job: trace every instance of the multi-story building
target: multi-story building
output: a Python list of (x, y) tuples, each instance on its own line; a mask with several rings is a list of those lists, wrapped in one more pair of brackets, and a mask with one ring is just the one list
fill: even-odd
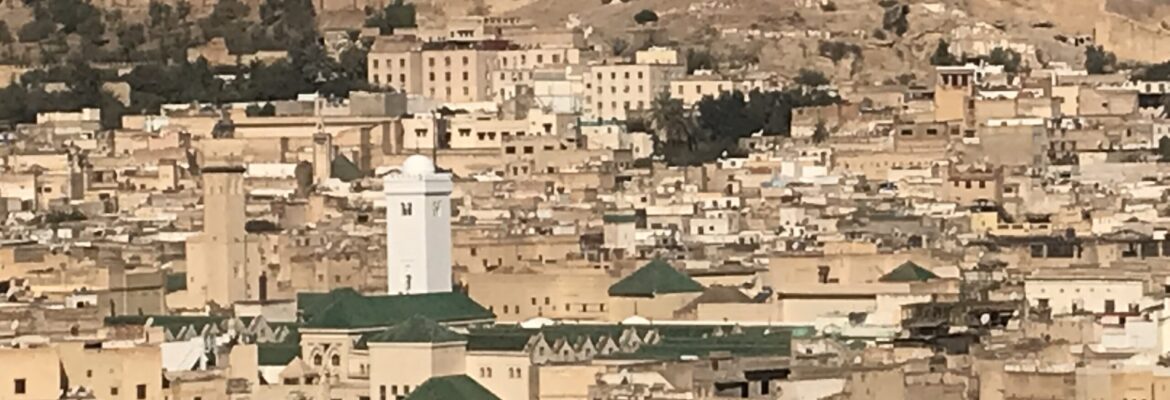
[(670, 94), (668, 86), (672, 80), (685, 75), (685, 66), (668, 64), (611, 64), (592, 66), (584, 77), (586, 97), (585, 101), (584, 118), (591, 120), (626, 120), (631, 111), (645, 111), (651, 109), (654, 99), (662, 93)]
[(407, 42), (391, 38), (380, 38), (375, 42), (368, 59), (368, 81), (375, 86), (393, 88), (409, 95), (417, 95), (449, 102), (477, 102), (491, 99), (491, 71), (496, 63), (497, 52), (508, 47), (507, 43), (502, 41), (425, 43)]

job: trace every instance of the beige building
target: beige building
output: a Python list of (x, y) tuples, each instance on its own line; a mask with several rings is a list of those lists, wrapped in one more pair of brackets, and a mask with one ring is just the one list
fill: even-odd
[(594, 120), (626, 120), (630, 111), (647, 111), (651, 109), (653, 101), (660, 94), (665, 92), (669, 95), (669, 84), (678, 77), (685, 75), (685, 67), (681, 65), (659, 64), (612, 64), (591, 66), (584, 76), (586, 98), (583, 118)]
[(0, 369), (0, 381), (5, 382), (0, 398), (18, 400), (60, 400), (63, 387), (71, 393), (83, 387), (97, 398), (117, 400), (150, 400), (163, 398), (162, 383), (162, 359), (159, 347), (150, 345), (121, 345), (111, 342), (89, 344), (81, 342), (64, 342), (48, 345), (25, 345), (28, 347), (0, 348), (0, 363), (9, 367)]
[(473, 45), (441, 44), (405, 42), (386, 37), (379, 37), (368, 56), (368, 81), (375, 86), (391, 88), (413, 95), (419, 95), (438, 100), (450, 102), (478, 102), (492, 99), (491, 73), (498, 64), (496, 59), (498, 51), (507, 48), (502, 42), (485, 42)]

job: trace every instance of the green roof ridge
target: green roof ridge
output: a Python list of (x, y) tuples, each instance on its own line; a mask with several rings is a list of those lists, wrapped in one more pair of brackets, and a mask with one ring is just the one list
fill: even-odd
[(904, 282), (922, 282), (934, 279), (939, 279), (940, 277), (931, 271), (926, 269), (911, 261), (907, 261), (900, 265), (893, 270), (879, 278), (879, 282), (893, 283)]
[(464, 337), (442, 326), (430, 319), (416, 314), (405, 321), (376, 334), (369, 338), (368, 343), (439, 343), (465, 341)]
[(344, 329), (390, 327), (403, 322), (415, 315), (420, 315), (440, 323), (485, 320), (493, 319), (495, 315), (462, 292), (450, 292), (421, 294), (364, 296), (349, 288), (344, 288), (325, 293), (297, 293), (298, 307), (305, 321), (304, 328)]
[(406, 397), (406, 400), (499, 400), (501, 399), (467, 375), (451, 375), (445, 376), (433, 377), (425, 381)]
[(687, 275), (679, 271), (666, 262), (660, 259), (655, 259), (628, 276), (609, 287), (608, 292), (610, 296), (651, 297), (661, 294), (701, 292), (705, 289), (702, 285)]

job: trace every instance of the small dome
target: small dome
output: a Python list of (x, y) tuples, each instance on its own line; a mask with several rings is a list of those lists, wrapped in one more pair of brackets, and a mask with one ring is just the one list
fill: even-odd
[(520, 323), (520, 327), (527, 329), (539, 329), (545, 326), (554, 325), (556, 321), (546, 318), (540, 317), (536, 317)]
[(649, 325), (652, 323), (649, 319), (639, 316), (635, 315), (625, 319), (620, 322), (621, 325)]
[(432, 174), (435, 172), (434, 165), (430, 158), (426, 156), (418, 154), (409, 156), (404, 162), (401, 169), (401, 173), (411, 175), (423, 175)]

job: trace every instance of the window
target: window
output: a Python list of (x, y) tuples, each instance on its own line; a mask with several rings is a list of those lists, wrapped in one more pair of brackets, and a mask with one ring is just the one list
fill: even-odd
[(407, 82), (406, 81), (406, 75), (404, 74), (400, 74), (399, 77), (399, 81), (403, 83)]
[(462, 73), (462, 80), (466, 81), (469, 80), (469, 73), (465, 71), (465, 72)]
[[(516, 152), (516, 150), (514, 146), (507, 146), (505, 149), (505, 153), (508, 154), (515, 154)], [(474, 256), (475, 249), (472, 249), (473, 254), (472, 255)]]
[(1115, 301), (1110, 299), (1111, 300), (1105, 300), (1104, 307), (1105, 313), (1111, 313), (1115, 312)]
[(117, 396), (119, 392), (119, 388), (117, 387), (112, 387), (111, 386), (110, 391), (111, 396)]
[(446, 72), (444, 73), (445, 81), (451, 81), (451, 74), (450, 72)]
[(378, 84), (380, 84), (380, 79), (379, 75), (373, 75), (373, 83)]
[(537, 298), (533, 297), (532, 299), (531, 297), (531, 304), (533, 305), (537, 305)]
[(398, 387), (397, 385), (391, 385), (391, 394), (396, 396), (399, 394)]
[(469, 65), (469, 58), (465, 56), (463, 57), (462, 58), (462, 64), (466, 66), (467, 65)]
[(428, 66), (433, 67), (435, 66), (435, 59), (432, 57), (431, 56), (428, 60)]
[(550, 305), (550, 299), (549, 297), (545, 297), (544, 300), (544, 305)]
[(321, 366), (323, 362), (323, 358), (322, 355), (318, 354), (313, 356), (313, 364), (316, 366)]
[(19, 379), (14, 379), (14, 394), (26, 394), (27, 390), (26, 383), (26, 379), (21, 378)]
[(147, 388), (145, 384), (140, 384), (136, 386), (136, 398), (139, 400), (145, 400), (147, 397)]
[(401, 212), (402, 216), (411, 216), (412, 214), (412, 203), (408, 202), (404, 202), (400, 204), (401, 206)]
[(341, 362), (341, 359), (339, 355), (336, 354), (331, 357), (331, 365), (334, 366), (340, 366)]
[(534, 150), (534, 147), (532, 146), (525, 146), (523, 149), (524, 154), (533, 154)]
[(979, 188), (982, 189), (986, 188), (986, 181), (981, 180), (980, 182), (979, 180)]
[(435, 79), (435, 75), (432, 71), (431, 73), (428, 73), (428, 78), (430, 81), (434, 81)]
[(379, 68), (379, 61), (378, 59), (374, 59), (372, 60), (373, 68), (375, 69)]
[(400, 58), (399, 63), (400, 67), (405, 67), (405, 58), (401, 59)]
[(450, 57), (444, 57), (444, 62), (445, 66), (449, 66), (451, 65), (451, 61)]

